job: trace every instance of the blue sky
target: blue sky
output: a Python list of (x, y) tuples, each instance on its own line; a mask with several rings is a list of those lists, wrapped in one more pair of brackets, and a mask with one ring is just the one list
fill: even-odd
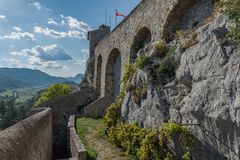
[[(105, 9), (108, 13), (108, 19), (111, 14), (112, 20), (112, 27), (114, 27), (115, 19), (114, 15), (115, 9), (126, 15), (141, 1), (139, 0), (41, 0), (37, 1), (29, 0), (0, 0), (0, 67), (25, 68), (37, 69), (45, 72), (51, 75), (64, 77), (73, 76), (79, 73), (84, 73), (86, 62), (88, 58), (88, 50), (87, 31), (98, 28), (99, 25), (105, 23)], [(120, 22), (122, 18), (118, 18)], [(107, 23), (109, 24), (109, 18)]]

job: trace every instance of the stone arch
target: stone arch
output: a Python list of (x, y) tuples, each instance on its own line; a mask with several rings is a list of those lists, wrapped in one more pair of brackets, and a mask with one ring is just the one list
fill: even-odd
[(152, 38), (152, 35), (150, 29), (148, 27), (144, 27), (140, 29), (135, 36), (131, 46), (130, 55), (130, 62), (134, 62), (137, 57), (137, 55), (138, 51), (142, 48), (144, 48), (144, 46), (150, 43)]
[(115, 49), (112, 50), (108, 58), (106, 68), (105, 88), (105, 90), (106, 96), (112, 100), (115, 100), (118, 95), (119, 95), (120, 91), (121, 72), (121, 55), (119, 50), (115, 48)]
[(181, 0), (183, 1), (179, 1), (173, 8), (168, 15), (168, 16), (164, 25), (162, 33), (162, 38), (166, 40), (167, 42), (171, 41), (174, 37), (174, 33), (181, 28), (180, 27), (182, 21), (184, 17), (187, 13), (189, 9), (190, 8), (195, 4), (197, 3), (197, 0)]
[(102, 57), (100, 54), (97, 59), (97, 73), (96, 88), (97, 92), (99, 92), (100, 94), (101, 90), (101, 83), (102, 77), (101, 79), (102, 65)]

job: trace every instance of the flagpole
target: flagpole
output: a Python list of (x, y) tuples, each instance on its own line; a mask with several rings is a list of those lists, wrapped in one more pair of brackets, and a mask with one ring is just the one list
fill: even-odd
[(110, 25), (110, 29), (111, 27), (111, 14), (109, 17)]
[(105, 23), (107, 26), (107, 9), (105, 9)]
[(116, 27), (117, 25), (117, 8), (115, 11), (116, 23)]

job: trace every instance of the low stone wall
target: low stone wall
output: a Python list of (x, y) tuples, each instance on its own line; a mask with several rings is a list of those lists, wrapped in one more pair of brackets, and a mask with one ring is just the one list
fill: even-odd
[(78, 134), (77, 136), (76, 128), (75, 123), (76, 125), (76, 116), (73, 115), (69, 117), (68, 128), (68, 137), (69, 149), (71, 153), (71, 157), (76, 159), (77, 160), (86, 160), (87, 152), (84, 146), (81, 142), (81, 139), (80, 141)]
[(92, 102), (97, 99), (97, 95), (93, 89), (88, 87), (85, 88), (80, 90), (80, 91), (64, 96), (59, 97), (52, 101), (49, 101), (41, 105), (41, 107), (49, 107), (52, 109), (53, 115), (53, 159), (59, 159), (68, 158), (69, 156), (68, 152), (67, 133), (68, 122), (70, 115), (81, 114), (83, 114), (83, 108), (88, 105)]
[(106, 109), (113, 103), (110, 99), (105, 97), (102, 97), (93, 102), (91, 104), (84, 108), (84, 115), (87, 117), (95, 118), (99, 118), (103, 116), (104, 116), (105, 112), (106, 114)]
[(52, 160), (52, 141), (53, 137), (52, 118), (52, 113), (50, 108), (45, 108), (47, 109), (35, 110), (31, 113), (37, 113), (30, 117), (0, 132), (0, 159), (3, 160)]

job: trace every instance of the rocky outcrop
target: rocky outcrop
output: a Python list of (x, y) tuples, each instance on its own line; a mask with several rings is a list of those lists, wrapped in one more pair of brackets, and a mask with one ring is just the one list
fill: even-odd
[[(154, 44), (147, 45), (144, 52), (151, 55), (150, 62), (143, 70), (138, 69), (131, 80), (131, 84), (141, 87), (144, 84), (148, 84), (147, 88), (146, 95), (136, 100), (135, 95), (130, 92), (126, 94), (122, 108), (122, 117), (127, 122), (136, 122), (142, 127), (153, 128), (162, 126), (162, 124), (170, 119), (178, 123), (189, 126), (195, 138), (195, 143), (193, 149), (193, 159), (206, 160), (219, 160), (223, 159), (239, 160), (240, 154), (240, 62), (240, 55), (239, 50), (229, 43), (221, 43), (228, 30), (225, 16), (214, 14), (194, 28), (187, 31), (189, 35), (184, 35), (184, 38), (178, 38), (168, 43), (168, 46), (173, 49), (172, 54), (177, 62), (176, 75), (167, 79), (167, 83), (151, 83), (152, 79), (152, 75), (148, 68), (155, 63), (161, 61), (161, 58), (154, 57)], [(205, 13), (210, 14), (207, 9)], [(194, 33), (195, 39), (192, 39)], [(188, 41), (187, 46), (184, 45)]]

